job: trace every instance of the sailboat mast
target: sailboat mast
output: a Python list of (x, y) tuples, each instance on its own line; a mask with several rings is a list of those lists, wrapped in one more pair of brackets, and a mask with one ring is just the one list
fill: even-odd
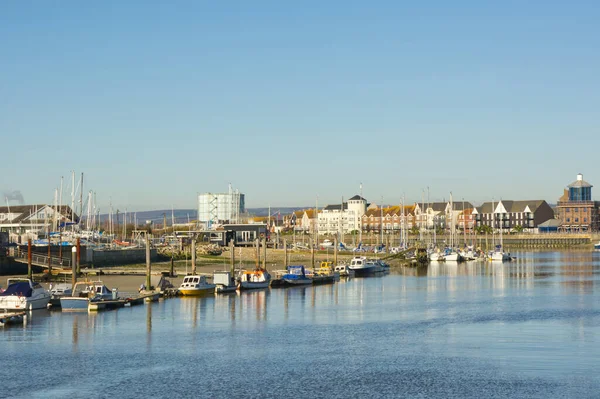
[[(71, 221), (74, 222), (75, 204), (75, 178), (74, 171), (72, 171), (71, 193)], [(72, 231), (74, 231), (74, 224), (72, 224)]]
[[(83, 183), (84, 175), (82, 171), (81, 175), (80, 188), (79, 211), (79, 216), (81, 219), (81, 216), (83, 212)], [(78, 224), (79, 226), (79, 223)]]

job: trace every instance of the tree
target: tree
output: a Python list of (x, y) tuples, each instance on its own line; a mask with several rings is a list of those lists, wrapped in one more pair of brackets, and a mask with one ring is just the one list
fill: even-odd
[(524, 231), (524, 227), (521, 225), (516, 225), (513, 229), (514, 232), (517, 233), (522, 233)]

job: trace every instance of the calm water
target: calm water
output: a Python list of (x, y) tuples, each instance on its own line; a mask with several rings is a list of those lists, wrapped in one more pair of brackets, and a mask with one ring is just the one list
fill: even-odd
[(0, 396), (32, 398), (73, 397), (309, 397), (313, 398), (414, 397), (524, 397), (600, 397), (600, 254), (585, 252), (519, 253), (517, 262), (493, 265), (481, 263), (453, 265), (434, 265), (417, 270), (409, 269), (382, 277), (356, 279), (329, 286), (272, 290), (201, 299), (172, 299), (159, 303), (94, 314), (66, 314), (43, 311), (35, 312), (28, 325), (0, 329)]

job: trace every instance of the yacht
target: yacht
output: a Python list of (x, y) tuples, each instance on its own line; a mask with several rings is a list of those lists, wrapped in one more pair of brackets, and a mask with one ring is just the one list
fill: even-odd
[(28, 310), (45, 309), (50, 301), (51, 294), (37, 282), (24, 278), (12, 278), (7, 280), (7, 287), (5, 291), (0, 294), (0, 310)]
[(180, 293), (185, 296), (203, 296), (213, 294), (215, 293), (216, 284), (212, 284), (207, 282), (206, 276), (194, 275), (185, 276), (182, 283), (179, 288)]

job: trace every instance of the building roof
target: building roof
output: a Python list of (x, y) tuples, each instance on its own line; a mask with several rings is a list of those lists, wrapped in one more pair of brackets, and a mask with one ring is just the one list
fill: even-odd
[(542, 204), (546, 202), (545, 200), (521, 200), (517, 201), (509, 200), (502, 200), (497, 202), (493, 202), (493, 209), (492, 206), (492, 202), (485, 202), (480, 207), (476, 207), (477, 211), (481, 214), (492, 213), (497, 206), (500, 201), (508, 213), (516, 213), (523, 212), (528, 206), (531, 212), (535, 212)]
[(367, 200), (359, 195), (356, 195), (352, 197), (349, 200), (349, 201), (360, 200), (366, 201)]
[(567, 186), (569, 188), (582, 188), (593, 187), (591, 184), (583, 180), (577, 180)]
[(15, 218), (9, 221), (11, 223), (18, 223), (26, 219), (35, 213), (35, 212), (47, 207), (60, 210), (62, 215), (70, 220), (74, 220), (73, 217), (73, 213), (69, 205), (64, 205), (56, 207), (45, 204), (34, 204), (32, 205), (27, 205), (5, 206), (0, 207), (0, 212), (5, 214), (9, 213), (9, 209), (11, 214), (19, 214)]
[(538, 227), (558, 227), (561, 225), (561, 221), (557, 219), (550, 219), (538, 225)]
[[(332, 205), (327, 205), (323, 210), (331, 211), (334, 210), (340, 210), (342, 206), (342, 204), (336, 204)], [(343, 210), (347, 210), (348, 209), (348, 205), (347, 202), (344, 202), (343, 205)]]

